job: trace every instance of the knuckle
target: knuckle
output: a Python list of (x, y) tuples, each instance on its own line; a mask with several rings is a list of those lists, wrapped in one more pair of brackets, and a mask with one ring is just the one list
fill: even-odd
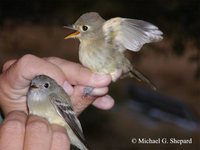
[(31, 54), (27, 54), (23, 56), (18, 60), (18, 62), (19, 66), (23, 68), (25, 64), (26, 65), (29, 64), (31, 61), (32, 60), (36, 58), (37, 57)]
[(11, 61), (9, 60), (4, 63), (2, 68), (3, 68), (4, 71), (6, 67), (9, 63)]
[(15, 60), (9, 60), (7, 61), (3, 64), (2, 71), (6, 70), (10, 64), (10, 63), (14, 61)]
[(33, 59), (37, 57), (36, 56), (31, 54), (26, 54), (19, 59), (24, 62), (28, 62)]
[(52, 57), (47, 57), (46, 60), (50, 62), (54, 62), (58, 60), (57, 57), (51, 56)]
[(45, 59), (47, 60), (47, 61), (52, 63), (62, 68), (62, 67), (66, 65), (67, 60), (62, 59), (57, 57), (52, 56)]
[(20, 132), (24, 132), (25, 130), (25, 124), (21, 121), (16, 119), (14, 120), (8, 120), (4, 122), (1, 129), (5, 132), (10, 133)]
[(92, 72), (86, 68), (80, 65), (77, 65), (78, 72), (77, 73), (78, 75), (83, 77), (85, 81), (85, 82), (91, 78), (92, 74)]
[(49, 125), (47, 121), (39, 120), (33, 120), (35, 121), (28, 122), (27, 127), (28, 130), (32, 130), (38, 132), (49, 132), (50, 130), (50, 129)]
[(30, 67), (34, 65), (33, 61), (37, 58), (37, 57), (31, 54), (27, 54), (23, 56), (18, 60), (18, 62), (16, 63), (16, 67), (17, 69), (19, 74), (22, 72), (26, 72), (24, 73), (28, 72), (26, 71), (31, 72), (31, 69), (35, 69), (32, 67)]

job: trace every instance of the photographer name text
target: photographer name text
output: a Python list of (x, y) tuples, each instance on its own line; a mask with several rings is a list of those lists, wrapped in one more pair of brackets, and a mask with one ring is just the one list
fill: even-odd
[(157, 139), (153, 138), (132, 138), (131, 141), (133, 144), (176, 144), (180, 145), (187, 144), (192, 144), (192, 138), (185, 139), (171, 138), (155, 138)]

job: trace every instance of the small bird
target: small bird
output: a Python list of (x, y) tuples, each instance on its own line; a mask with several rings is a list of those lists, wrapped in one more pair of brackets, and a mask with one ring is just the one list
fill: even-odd
[(81, 150), (88, 150), (88, 148), (86, 145), (85, 140), (80, 122), (76, 116), (72, 106), (70, 98), (65, 92), (62, 87), (57, 84), (53, 79), (47, 76), (43, 75), (37, 75), (31, 82), (29, 90), (27, 94), (27, 99), (29, 111), (30, 114), (36, 115), (45, 118), (52, 124), (57, 124), (66, 128), (71, 144), (75, 145), (77, 147)]
[(79, 53), (79, 59), (82, 64), (91, 70), (96, 73), (110, 74), (114, 82), (121, 77), (134, 77), (140, 81), (142, 80), (148, 84), (154, 89), (156, 89), (154, 85), (143, 75), (133, 67), (129, 60), (125, 57), (124, 53), (126, 49), (136, 52), (138, 52), (145, 43), (157, 42), (164, 38), (162, 36), (163, 33), (154, 25), (148, 22), (140, 20), (125, 18), (116, 17), (108, 20), (104, 20), (98, 13), (94, 12), (88, 12), (79, 17), (77, 21), (71, 26), (63, 26), (77, 31), (65, 37), (64, 39), (74, 38), (78, 38), (80, 40)]

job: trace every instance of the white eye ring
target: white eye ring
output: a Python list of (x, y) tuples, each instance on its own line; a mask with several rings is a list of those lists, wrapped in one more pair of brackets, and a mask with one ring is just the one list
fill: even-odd
[(47, 81), (44, 85), (45, 88), (49, 88), (49, 86), (50, 86), (48, 82)]
[(84, 26), (81, 26), (81, 30), (84, 32), (85, 32), (90, 28), (86, 25), (82, 25)]

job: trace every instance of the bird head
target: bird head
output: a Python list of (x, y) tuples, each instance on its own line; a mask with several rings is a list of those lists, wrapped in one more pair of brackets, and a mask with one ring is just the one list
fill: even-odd
[(33, 93), (31, 94), (34, 95), (38, 95), (43, 96), (48, 95), (55, 91), (57, 86), (58, 86), (56, 82), (54, 80), (47, 76), (43, 75), (39, 75), (35, 77), (31, 82), (29, 90), (29, 94)]
[(78, 38), (80, 40), (93, 39), (99, 36), (99, 32), (100, 34), (102, 31), (102, 26), (105, 21), (98, 13), (94, 12), (88, 12), (90, 13), (86, 13), (79, 17), (77, 21), (71, 26), (64, 26), (67, 28), (75, 30), (76, 31), (72, 33), (65, 37), (64, 39), (74, 38)]

